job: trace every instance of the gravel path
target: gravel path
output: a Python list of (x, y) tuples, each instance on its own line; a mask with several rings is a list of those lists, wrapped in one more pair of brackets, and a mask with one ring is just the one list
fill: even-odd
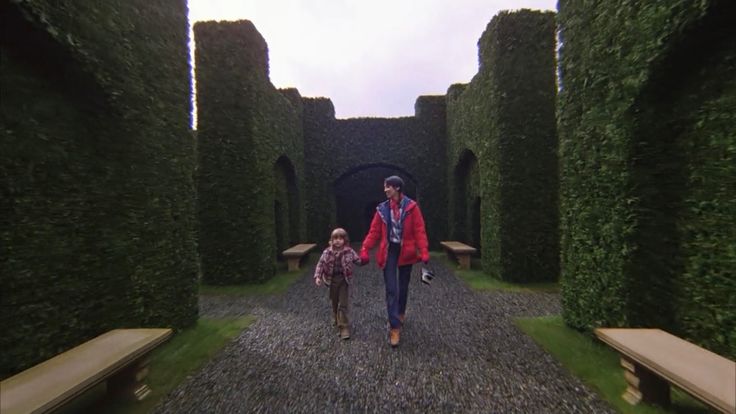
[(375, 263), (356, 269), (351, 308), (352, 340), (340, 341), (333, 326), (327, 290), (312, 285), (309, 269), (284, 295), (254, 300), (222, 297), (201, 297), (200, 304), (202, 316), (253, 314), (259, 319), (203, 368), (172, 392), (156, 409), (157, 413), (233, 413), (398, 412), (571, 413), (614, 412), (604, 403), (512, 324), (511, 317), (556, 314), (561, 311), (557, 294), (499, 292), (477, 293), (470, 290), (449, 270), (435, 262), (437, 276), (430, 288), (418, 282), (418, 265), (414, 269), (410, 287), (407, 317), (399, 348), (393, 349), (387, 345), (385, 303), (382, 277)]

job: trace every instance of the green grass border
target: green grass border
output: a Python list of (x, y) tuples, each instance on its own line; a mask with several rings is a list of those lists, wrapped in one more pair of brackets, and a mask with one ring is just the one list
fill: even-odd
[(86, 413), (137, 414), (149, 413), (167, 395), (193, 373), (199, 369), (256, 320), (254, 316), (249, 315), (235, 318), (200, 318), (194, 326), (180, 331), (170, 340), (152, 352), (150, 356), (149, 374), (144, 381), (151, 388), (151, 392), (142, 402), (114, 400), (106, 394), (106, 386), (105, 381), (77, 398), (58, 411), (61, 414)]
[(555, 293), (559, 293), (559, 284), (556, 282), (514, 283), (506, 282), (485, 273), (481, 270), (481, 258), (471, 258), (471, 269), (467, 270), (460, 270), (456, 261), (451, 261), (444, 252), (432, 251), (430, 255), (431, 259), (442, 263), (451, 270), (469, 286), (474, 290), (481, 291), (492, 291), (499, 290), (511, 292), (534, 292)]
[(312, 267), (317, 263), (319, 256), (314, 251), (303, 259), (300, 266), (300, 270), (288, 272), (286, 262), (277, 262), (277, 272), (275, 276), (263, 283), (254, 283), (235, 285), (225, 285), (221, 286), (201, 284), (199, 293), (202, 295), (218, 295), (241, 296), (256, 296), (277, 294), (285, 292), (288, 288), (306, 272), (311, 272)]
[(150, 371), (148, 383), (152, 390), (151, 395), (140, 403), (127, 402), (111, 405), (109, 412), (114, 413), (149, 413), (158, 402), (176, 387), (185, 380), (187, 376), (195, 372), (209, 361), (223, 348), (255, 321), (255, 316), (248, 315), (243, 317), (222, 319), (214, 319), (200, 318), (194, 328), (183, 331), (154, 353), (151, 358)]
[(667, 409), (651, 405), (642, 405), (632, 406), (620, 397), (626, 387), (618, 353), (590, 337), (566, 326), (560, 315), (532, 318), (518, 318), (514, 320), (515, 325), (529, 336), (556, 359), (570, 372), (594, 390), (618, 412), (629, 414), (665, 414), (669, 413), (686, 414), (704, 414), (713, 412), (705, 406), (674, 386), (671, 389), (672, 406)]

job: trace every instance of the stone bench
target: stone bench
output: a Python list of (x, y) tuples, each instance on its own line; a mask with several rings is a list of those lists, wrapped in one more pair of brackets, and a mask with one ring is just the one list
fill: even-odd
[(316, 244), (298, 244), (288, 249), (283, 251), (282, 254), (287, 260), (288, 264), (288, 271), (294, 271), (299, 270), (299, 266), (301, 258), (309, 253), (313, 249), (316, 247)]
[(448, 258), (452, 259), (451, 255), (454, 255), (457, 259), (459, 263), (461, 269), (470, 269), (470, 263), (471, 255), (475, 254), (477, 250), (474, 248), (463, 243), (455, 241), (441, 241), (441, 246), (447, 250)]
[(622, 397), (631, 404), (635, 405), (643, 401), (665, 406), (670, 404), (670, 384), (674, 385), (710, 406), (724, 413), (736, 413), (736, 363), (659, 329), (624, 329), (600, 328), (595, 330), (596, 336), (621, 354), (621, 363), (628, 386)]
[(169, 338), (172, 333), (172, 329), (117, 329), (106, 333), (0, 382), (2, 397), (0, 401), (0, 410), (3, 414), (26, 413), (40, 413), (55, 410), (107, 379), (107, 391), (114, 396), (128, 399), (141, 400), (150, 393), (150, 389), (142, 382), (148, 373), (148, 363), (147, 354)]

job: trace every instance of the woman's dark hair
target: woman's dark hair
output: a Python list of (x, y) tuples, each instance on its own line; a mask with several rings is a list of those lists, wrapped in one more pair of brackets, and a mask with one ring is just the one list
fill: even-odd
[(384, 180), (384, 184), (393, 187), (399, 191), (400, 192), (404, 192), (402, 191), (404, 183), (402, 179), (398, 176), (394, 175), (389, 177)]

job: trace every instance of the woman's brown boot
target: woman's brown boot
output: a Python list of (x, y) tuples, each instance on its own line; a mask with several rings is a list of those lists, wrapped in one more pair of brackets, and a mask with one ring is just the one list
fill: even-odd
[(400, 329), (390, 329), (389, 334), (389, 343), (392, 347), (396, 347), (399, 345), (400, 335)]

